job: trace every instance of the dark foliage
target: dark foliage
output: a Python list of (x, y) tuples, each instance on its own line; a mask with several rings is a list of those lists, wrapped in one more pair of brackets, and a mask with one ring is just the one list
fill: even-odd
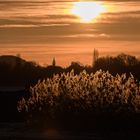
[(97, 59), (94, 63), (94, 67), (90, 66), (84, 66), (77, 62), (72, 62), (71, 65), (65, 68), (59, 67), (61, 66), (52, 65), (45, 67), (40, 66), (33, 62), (28, 62), (16, 56), (0, 56), (0, 85), (3, 86), (21, 86), (28, 87), (31, 85), (35, 85), (39, 79), (43, 79), (46, 77), (51, 77), (55, 74), (59, 74), (63, 72), (69, 72), (73, 69), (75, 73), (75, 74), (79, 74), (81, 71), (86, 70), (87, 72), (88, 73), (95, 72), (100, 69), (105, 70), (103, 71), (108, 71), (113, 75), (125, 73), (129, 75), (131, 72), (134, 76), (134, 77), (140, 80), (140, 61), (133, 56), (122, 54), (119, 55), (115, 57), (101, 57)]
[[(115, 57), (99, 57), (94, 63), (94, 67), (90, 66), (84, 66), (77, 62), (72, 62), (71, 65), (65, 68), (56, 65), (52, 65), (45, 67), (40, 66), (33, 62), (28, 62), (16, 56), (0, 56), (0, 91), (1, 95), (0, 99), (1, 105), (1, 115), (0, 119), (3, 118), (7, 118), (4, 116), (10, 116), (8, 115), (13, 114), (13, 118), (17, 118), (19, 114), (18, 115), (17, 108), (17, 101), (22, 97), (28, 98), (29, 95), (30, 97), (29, 88), (30, 86), (34, 86), (37, 82), (39, 80), (43, 81), (42, 80), (47, 77), (52, 78), (54, 74), (60, 74), (64, 72), (69, 72), (73, 69), (75, 73), (75, 74), (79, 74), (81, 71), (86, 70), (87, 73), (94, 73), (98, 70), (101, 69), (105, 71), (107, 71), (108, 70), (111, 74), (115, 76), (118, 72), (118, 74), (126, 73), (126, 75), (130, 75), (131, 72), (135, 78), (139, 81), (140, 79), (140, 61), (134, 56), (132, 56), (124, 54), (121, 54)], [(20, 87), (18, 86), (24, 87), (25, 90), (23, 91), (9, 92), (5, 91), (5, 92), (1, 91), (1, 87), (13, 87), (11, 86)], [(10, 119), (12, 117), (6, 117)]]

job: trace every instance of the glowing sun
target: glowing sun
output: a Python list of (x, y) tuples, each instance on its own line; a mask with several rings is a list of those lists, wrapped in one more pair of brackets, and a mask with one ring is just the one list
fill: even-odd
[(91, 1), (92, 2), (74, 2), (74, 4), (71, 10), (71, 13), (79, 17), (81, 22), (83, 22), (88, 23), (93, 21), (91, 20), (94, 20), (102, 13), (106, 11), (106, 7), (100, 3), (99, 2), (95, 2)]

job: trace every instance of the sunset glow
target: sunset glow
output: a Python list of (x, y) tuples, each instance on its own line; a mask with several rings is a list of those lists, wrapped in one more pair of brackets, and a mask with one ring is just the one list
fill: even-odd
[(109, 55), (114, 56), (121, 53), (127, 53), (135, 56), (140, 58), (140, 27), (139, 29), (140, 21), (140, 1), (126, 0), (82, 0), (30, 0), (32, 1), (24, 0), (2, 0), (0, 3), (0, 55), (15, 55), (19, 54), (23, 58), (30, 61), (34, 61), (42, 65), (48, 65), (52, 63), (52, 59), (55, 57), (57, 64), (63, 66), (67, 66), (73, 61), (78, 61), (85, 65), (92, 65), (92, 55), (95, 47), (99, 52), (100, 56), (104, 56)]
[(107, 138), (125, 140), (129, 138), (133, 140), (140, 140), (140, 46), (140, 0), (0, 0), (0, 97), (0, 109), (1, 113), (0, 118), (0, 140), (12, 138), (16, 140), (21, 139), (82, 139), (94, 139), (94, 140)]
[(106, 11), (106, 7), (101, 4), (102, 3), (96, 2), (74, 2), (74, 5), (72, 9), (71, 10), (72, 14), (73, 14), (79, 17), (81, 22), (86, 22), (88, 23), (94, 21), (92, 20), (96, 20), (96, 18), (100, 16), (100, 14)]

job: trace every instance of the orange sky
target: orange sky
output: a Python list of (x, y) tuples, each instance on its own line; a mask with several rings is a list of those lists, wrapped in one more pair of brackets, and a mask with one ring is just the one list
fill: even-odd
[[(14, 55), (19, 54), (25, 59), (35, 61), (41, 64), (50, 64), (54, 56), (56, 58), (57, 64), (65, 66), (70, 64), (71, 61), (79, 61), (84, 64), (88, 64), (88, 65), (92, 63), (92, 53), (95, 48), (99, 50), (100, 56), (105, 55), (115, 55), (122, 52), (131, 54), (140, 57), (140, 15), (140, 1), (136, 0), (125, 0), (117, 1), (119, 0), (102, 1), (98, 1), (109, 9), (98, 15), (97, 20), (93, 19), (87, 23), (81, 22), (83, 21), (79, 19), (84, 15), (78, 15), (70, 13), (73, 5), (76, 0), (71, 1), (63, 0), (56, 1), (44, 0), (34, 0), (30, 1), (22, 0), (22, 2), (19, 0), (7, 0), (3, 1), (0, 1), (0, 10), (1, 8), (0, 17), (0, 55), (5, 55), (10, 54)], [(94, 10), (98, 11), (98, 9), (94, 8), (94, 3), (90, 10), (87, 14), (91, 13), (94, 15), (95, 11)], [(82, 11), (85, 9), (84, 4), (82, 4)], [(86, 14), (82, 12), (85, 16)]]

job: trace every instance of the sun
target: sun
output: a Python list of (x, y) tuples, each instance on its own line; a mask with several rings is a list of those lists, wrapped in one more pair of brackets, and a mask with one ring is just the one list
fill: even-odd
[(79, 16), (80, 21), (83, 22), (87, 23), (91, 22), (97, 18), (100, 14), (106, 11), (106, 7), (99, 2), (95, 2), (91, 1), (92, 2), (74, 2), (74, 4), (71, 10), (71, 13), (77, 16), (78, 18)]

